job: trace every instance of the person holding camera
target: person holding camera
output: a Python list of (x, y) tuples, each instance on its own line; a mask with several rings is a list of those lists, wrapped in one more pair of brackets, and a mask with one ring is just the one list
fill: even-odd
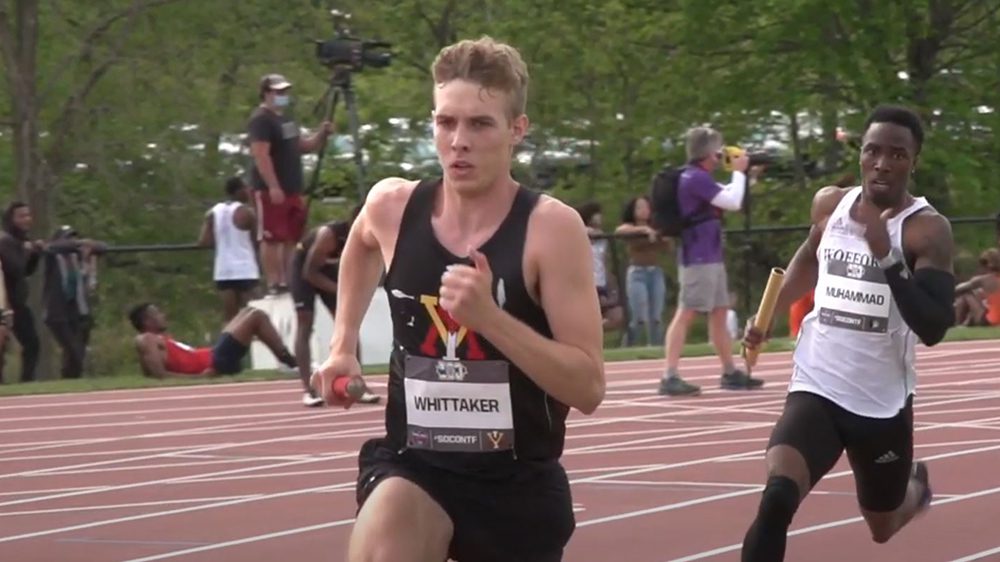
[(678, 245), (679, 279), (680, 289), (677, 309), (665, 336), (666, 372), (660, 382), (659, 393), (666, 395), (694, 395), (700, 393), (700, 388), (683, 380), (678, 371), (682, 350), (693, 320), (700, 313), (708, 315), (709, 335), (724, 369), (719, 386), (726, 389), (743, 389), (757, 387), (762, 384), (734, 366), (732, 340), (726, 325), (728, 312), (731, 306), (723, 253), (721, 216), (724, 211), (737, 211), (742, 207), (748, 179), (749, 156), (743, 151), (732, 157), (732, 179), (729, 185), (719, 185), (711, 175), (725, 155), (721, 133), (706, 127), (697, 127), (688, 132), (686, 149), (688, 162), (678, 179), (677, 196), (681, 214), (693, 224), (681, 232)]
[(260, 103), (251, 116), (247, 127), (253, 164), (250, 177), (255, 196), (260, 225), (258, 232), (261, 260), (270, 294), (287, 291), (289, 266), (294, 247), (304, 233), (307, 211), (302, 196), (304, 180), (301, 158), (302, 153), (318, 151), (333, 129), (330, 121), (324, 121), (316, 133), (307, 137), (301, 136), (298, 123), (286, 113), (291, 101), (290, 91), (293, 84), (280, 74), (270, 74), (263, 77), (259, 86)]

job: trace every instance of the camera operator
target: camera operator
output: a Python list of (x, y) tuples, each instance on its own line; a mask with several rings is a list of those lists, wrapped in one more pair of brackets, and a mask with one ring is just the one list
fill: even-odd
[(295, 245), (302, 237), (307, 218), (303, 197), (304, 179), (301, 158), (302, 153), (318, 151), (333, 129), (330, 121), (323, 122), (316, 133), (307, 137), (302, 136), (297, 122), (286, 113), (291, 101), (290, 91), (293, 86), (283, 75), (270, 74), (263, 77), (259, 85), (260, 104), (251, 115), (248, 126), (248, 133), (253, 164), (251, 172), (251, 184), (253, 188), (261, 227), (258, 232), (261, 260), (270, 294), (287, 291), (290, 262)]
[(720, 387), (727, 389), (744, 389), (760, 386), (761, 382), (750, 377), (734, 366), (731, 339), (726, 324), (728, 312), (731, 306), (723, 253), (721, 216), (724, 211), (738, 211), (742, 206), (748, 179), (746, 174), (750, 158), (742, 152), (732, 158), (732, 182), (726, 186), (716, 183), (711, 174), (723, 158), (723, 140), (720, 133), (710, 128), (700, 127), (688, 131), (686, 149), (688, 162), (680, 176), (677, 191), (679, 208), (685, 219), (705, 218), (681, 232), (678, 254), (680, 290), (676, 312), (665, 337), (666, 372), (660, 382), (659, 393), (669, 395), (691, 395), (700, 393), (700, 388), (683, 380), (678, 371), (682, 351), (690, 326), (698, 313), (708, 314), (709, 336), (723, 366)]

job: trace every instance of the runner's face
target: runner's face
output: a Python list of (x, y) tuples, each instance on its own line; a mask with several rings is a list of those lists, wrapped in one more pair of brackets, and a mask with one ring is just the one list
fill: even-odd
[(907, 191), (909, 179), (917, 159), (916, 144), (911, 131), (907, 128), (893, 123), (873, 123), (863, 137), (860, 161), (863, 188), (866, 198), (880, 208), (890, 208), (901, 202)]
[(513, 119), (508, 118), (509, 94), (482, 88), (479, 84), (459, 79), (435, 86), (434, 136), (436, 147), (445, 178), (449, 186), (461, 193), (472, 195), (484, 192), (510, 174), (510, 164), (514, 147), (522, 140), (527, 127), (527, 118), (522, 115)]

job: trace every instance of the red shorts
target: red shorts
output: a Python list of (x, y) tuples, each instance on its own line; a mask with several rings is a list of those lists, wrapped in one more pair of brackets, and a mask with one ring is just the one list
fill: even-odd
[(268, 242), (298, 242), (303, 236), (306, 223), (306, 209), (303, 197), (299, 194), (285, 194), (285, 200), (280, 204), (271, 203), (268, 191), (257, 190), (255, 194), (256, 207), (258, 218), (258, 240)]

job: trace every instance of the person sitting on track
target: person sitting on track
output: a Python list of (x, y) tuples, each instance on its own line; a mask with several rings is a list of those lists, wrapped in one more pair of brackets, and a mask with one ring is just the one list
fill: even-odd
[(955, 314), (956, 318), (956, 325), (969, 326), (993, 326), (1000, 325), (1000, 251), (996, 248), (990, 248), (981, 254), (979, 260), (982, 273), (956, 286)]
[[(932, 498), (927, 465), (913, 460), (913, 398), (916, 382), (914, 363), (917, 339), (930, 347), (940, 342), (954, 321), (953, 238), (949, 221), (923, 199), (912, 196), (908, 187), (924, 138), (920, 118), (908, 108), (881, 105), (867, 118), (860, 157), (862, 185), (852, 188), (824, 187), (813, 198), (811, 230), (788, 266), (775, 308), (781, 311), (815, 287), (815, 307), (804, 319), (793, 357), (794, 367), (784, 410), (774, 428), (766, 451), (767, 479), (755, 519), (744, 537), (742, 562), (781, 561), (784, 557), (788, 528), (803, 499), (835, 464), (845, 449), (855, 476), (859, 506), (875, 542), (886, 543), (916, 515), (928, 507)], [(749, 320), (743, 342), (750, 350), (759, 346), (765, 337)]]
[(296, 366), (296, 360), (285, 346), (266, 313), (253, 307), (243, 308), (225, 327), (221, 335), (213, 347), (196, 348), (177, 341), (169, 334), (166, 316), (158, 307), (151, 303), (143, 303), (134, 307), (129, 314), (130, 321), (139, 334), (135, 339), (135, 346), (144, 375), (161, 379), (171, 375), (192, 376), (202, 375), (207, 376), (236, 374), (242, 371), (242, 362), (253, 339), (258, 338), (271, 350), (280, 362), (292, 368)]
[(390, 362), (385, 437), (367, 441), (359, 451), (358, 512), (347, 550), (348, 562), (476, 561), (554, 562), (559, 560), (576, 526), (568, 474), (560, 463), (570, 407), (591, 415), (604, 399), (603, 330), (589, 240), (584, 223), (572, 207), (520, 184), (511, 177), (512, 153), (526, 133), (527, 68), (517, 50), (487, 37), (442, 48), (432, 66), (434, 139), (444, 176), (423, 181), (385, 178), (372, 188), (342, 252), (338, 304), (329, 356), (313, 378), (329, 403), (341, 394), (334, 386), (361, 376), (356, 351), (361, 322), (384, 270), (395, 341)]
[[(317, 295), (328, 310), (332, 318), (336, 316), (337, 287), (340, 256), (350, 228), (351, 223), (343, 221), (333, 221), (312, 229), (297, 245), (294, 253), (290, 275), (290, 288), (296, 311), (297, 321), (295, 345), (295, 351), (300, 377), (309, 390), (303, 397), (303, 404), (310, 407), (323, 405), (323, 399), (309, 384), (312, 372), (310, 343), (315, 316), (315, 303)], [(375, 404), (381, 400), (378, 395), (366, 390), (358, 401), (367, 404)], [(360, 206), (353, 211), (352, 222), (360, 211)]]

